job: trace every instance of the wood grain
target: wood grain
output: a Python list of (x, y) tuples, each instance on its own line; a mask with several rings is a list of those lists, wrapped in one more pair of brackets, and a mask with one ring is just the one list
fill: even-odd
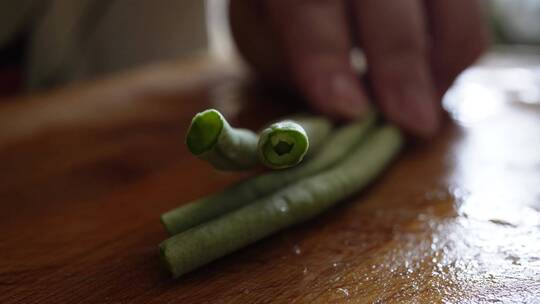
[[(265, 92), (249, 82), (246, 74), (233, 67), (217, 64), (205, 58), (153, 67), (108, 79), (18, 98), (0, 107), (0, 303), (419, 303), (540, 302), (540, 108), (537, 103), (522, 103), (522, 91), (499, 79), (518, 68), (535, 72), (528, 76), (538, 80), (539, 59), (494, 55), (482, 65), (469, 70), (456, 85), (447, 102), (458, 124), (446, 126), (438, 137), (428, 142), (410, 144), (396, 163), (369, 189), (315, 220), (283, 232), (211, 264), (177, 280), (172, 280), (158, 262), (157, 244), (166, 237), (158, 215), (171, 208), (224, 187), (247, 175), (218, 173), (189, 155), (183, 145), (183, 133), (194, 112), (213, 105), (223, 110), (237, 124), (254, 128), (273, 118), (301, 107), (294, 97)], [(521, 73), (519, 83), (531, 80)]]

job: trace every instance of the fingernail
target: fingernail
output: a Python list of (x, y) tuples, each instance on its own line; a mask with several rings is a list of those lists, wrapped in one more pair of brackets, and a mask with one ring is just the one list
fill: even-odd
[(338, 74), (331, 79), (331, 84), (332, 103), (335, 107), (336, 111), (343, 117), (350, 119), (359, 118), (367, 112), (368, 106), (367, 97), (362, 91), (360, 81), (348, 75)]

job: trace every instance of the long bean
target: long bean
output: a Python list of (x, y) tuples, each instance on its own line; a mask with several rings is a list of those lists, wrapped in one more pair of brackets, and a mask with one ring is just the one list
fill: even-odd
[(161, 217), (161, 221), (171, 236), (223, 214), (239, 208), (292, 183), (300, 179), (317, 173), (331, 166), (346, 156), (362, 139), (375, 122), (375, 114), (370, 114), (364, 120), (342, 127), (333, 133), (319, 152), (310, 159), (296, 167), (287, 170), (270, 172), (236, 184), (219, 193), (202, 198), (181, 206), (165, 213)]
[(402, 139), (400, 132), (395, 127), (383, 127), (375, 132), (345, 159), (330, 169), (300, 181), (274, 194), (259, 200), (242, 208), (178, 234), (162, 242), (159, 247), (162, 257), (173, 276), (177, 277), (254, 242), (292, 225), (308, 220), (321, 213), (343, 199), (360, 190), (380, 173), (397, 153), (401, 147)]
[(186, 143), (190, 152), (202, 159), (207, 161), (216, 168), (222, 170), (243, 170), (253, 167), (258, 163), (257, 152), (258, 136), (250, 130), (231, 127), (225, 118), (216, 110), (210, 109), (199, 113), (194, 116), (186, 137)]
[(284, 169), (290, 167), (295, 166), (302, 161), (308, 150), (309, 146), (309, 140), (306, 131), (298, 124), (293, 121), (284, 121), (275, 123), (264, 129), (261, 133), (258, 144), (258, 148), (259, 160), (266, 166), (273, 169)]
[(332, 132), (333, 124), (326, 118), (321, 116), (305, 115), (297, 115), (289, 119), (298, 123), (305, 131), (309, 139), (309, 148), (306, 157), (309, 157), (315, 154), (322, 146)]

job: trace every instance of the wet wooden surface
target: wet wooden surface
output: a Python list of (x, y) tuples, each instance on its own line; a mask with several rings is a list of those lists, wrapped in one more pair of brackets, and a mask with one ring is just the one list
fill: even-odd
[(314, 221), (297, 226), (222, 259), (175, 281), (160, 267), (156, 245), (166, 237), (157, 217), (168, 209), (220, 189), (243, 176), (218, 173), (189, 155), (182, 144), (183, 133), (193, 113), (211, 105), (222, 109), (240, 125), (256, 127), (272, 117), (291, 110), (291, 99), (254, 90), (236, 71), (202, 60), (156, 67), (89, 84), (27, 96), (15, 102), (0, 103), (0, 303), (408, 303), (529, 303), (540, 302), (540, 59), (533, 56), (491, 56), (483, 66), (473, 68), (462, 77), (445, 102), (458, 124), (448, 126), (430, 143), (410, 145), (392, 167), (372, 187)]

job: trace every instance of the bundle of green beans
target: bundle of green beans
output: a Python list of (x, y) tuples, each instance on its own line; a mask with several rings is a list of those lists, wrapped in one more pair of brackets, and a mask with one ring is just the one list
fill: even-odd
[[(396, 128), (389, 126), (376, 127), (373, 114), (362, 121), (345, 126), (335, 131), (325, 140), (319, 151), (311, 152), (311, 157), (297, 167), (282, 171), (275, 171), (252, 178), (232, 186), (221, 193), (200, 199), (170, 211), (162, 215), (161, 219), (167, 230), (173, 236), (161, 243), (159, 247), (161, 257), (175, 278), (225, 255), (292, 225), (311, 219), (350, 195), (360, 190), (380, 173), (397, 153), (402, 145), (402, 136)], [(288, 136), (280, 135), (278, 140), (267, 139), (274, 148), (266, 149), (288, 149), (285, 145), (278, 146), (280, 141), (290, 143)]]
[[(220, 193), (202, 198), (181, 206), (165, 213), (161, 216), (161, 220), (169, 234), (174, 235), (216, 217), (241, 207), (252, 202), (256, 199), (270, 194), (296, 181), (319, 172), (333, 165), (346, 156), (374, 125), (375, 121), (375, 114), (370, 114), (364, 120), (350, 124), (337, 130), (325, 143), (323, 147), (306, 162), (294, 168), (288, 170), (276, 171), (257, 176), (232, 186)], [(320, 138), (320, 136), (311, 136), (311, 138)]]

